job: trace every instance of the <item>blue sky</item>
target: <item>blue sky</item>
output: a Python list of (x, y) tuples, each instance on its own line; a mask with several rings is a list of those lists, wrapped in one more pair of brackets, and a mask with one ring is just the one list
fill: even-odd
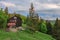
[[(60, 18), (60, 0), (0, 0), (0, 7), (4, 8), (3, 9), (7, 6), (9, 8), (9, 12), (20, 11), (26, 11), (27, 12), (26, 15), (27, 14), (30, 7), (31, 2), (33, 2), (35, 10), (35, 12), (36, 10), (39, 15), (40, 16), (45, 19), (55, 20), (57, 17)], [(25, 13), (22, 12), (21, 14), (25, 15)]]

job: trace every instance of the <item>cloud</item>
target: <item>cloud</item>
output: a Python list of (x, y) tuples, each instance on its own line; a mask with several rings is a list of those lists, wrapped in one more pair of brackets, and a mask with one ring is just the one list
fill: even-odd
[[(55, 19), (56, 17), (60, 17), (60, 10), (59, 9), (60, 9), (60, 0), (9, 0), (7, 1), (8, 0), (0, 1), (0, 6), (3, 5), (3, 8), (5, 6), (9, 7), (9, 11), (12, 10), (14, 12), (15, 9), (16, 11), (21, 11), (22, 10), (28, 11), (30, 7), (31, 2), (33, 2), (36, 11), (38, 10), (39, 11), (40, 11), (39, 14), (42, 14), (43, 13), (43, 15), (39, 15), (45, 19), (51, 19), (52, 20), (52, 19)], [(25, 12), (24, 12), (25, 15)], [(40, 13), (40, 12), (42, 12)], [(22, 13), (21, 13), (22, 14)]]
[(41, 9), (45, 10), (43, 9), (49, 9), (60, 8), (60, 6), (56, 4), (54, 4), (42, 3), (36, 1), (35, 3), (34, 1), (35, 8), (38, 10), (43, 10)]
[(8, 7), (15, 7), (16, 5), (12, 3), (8, 2), (0, 1), (0, 4), (5, 6)]
[(16, 5), (17, 10), (26, 10), (27, 12), (28, 8), (25, 6), (21, 5)]
[[(51, 0), (45, 0), (47, 1), (40, 0), (41, 1), (37, 0), (19, 0), (21, 1), (17, 0), (13, 1), (12, 0), (10, 1), (5, 2), (7, 1), (1, 1), (0, 4), (4, 5), (8, 7), (14, 7), (18, 9), (19, 10), (29, 10), (30, 3), (33, 2), (34, 6), (36, 10), (40, 10), (44, 9), (42, 10), (47, 9), (51, 9), (56, 8), (60, 8), (59, 4), (60, 6), (60, 2), (57, 6), (57, 4), (48, 3), (48, 1), (51, 2), (53, 1)], [(41, 3), (40, 1), (47, 2), (45, 3)], [(23, 2), (24, 2), (24, 3), (23, 4)]]
[(42, 4), (46, 7), (44, 8), (60, 8), (58, 5), (54, 4)]
[(0, 1), (0, 6), (4, 5), (3, 6), (13, 9), (12, 8), (16, 10), (26, 10), (28, 8), (22, 5), (18, 5), (10, 2), (3, 1)]

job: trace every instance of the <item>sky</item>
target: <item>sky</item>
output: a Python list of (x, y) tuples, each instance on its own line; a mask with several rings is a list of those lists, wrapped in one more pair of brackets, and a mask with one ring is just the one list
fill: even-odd
[(0, 7), (4, 9), (6, 8), (4, 7), (8, 7), (9, 11), (9, 12), (20, 11), (26, 11), (27, 13), (26, 14), (22, 12), (21, 14), (26, 15), (27, 15), (28, 12), (31, 4), (31, 1), (34, 5), (35, 10), (39, 15), (39, 16), (43, 17), (41, 18), (48, 20), (46, 19), (53, 20), (54, 20), (58, 17), (60, 20), (60, 0), (0, 0)]

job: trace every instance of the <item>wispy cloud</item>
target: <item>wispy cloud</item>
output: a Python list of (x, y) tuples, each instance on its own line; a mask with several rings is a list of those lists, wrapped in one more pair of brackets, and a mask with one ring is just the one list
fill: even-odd
[[(16, 7), (18, 10), (20, 9), (20, 10), (28, 10), (29, 7), (31, 2), (33, 2), (34, 6), (36, 10), (42, 10), (43, 9), (44, 10), (44, 9), (53, 9), (53, 8), (60, 8), (59, 4), (60, 5), (60, 3), (57, 4), (54, 4), (54, 3), (48, 3), (48, 2), (53, 2), (52, 0), (46, 0), (46, 1), (43, 1), (43, 0), (15, 0), (13, 1), (13, 0), (10, 1), (8, 0), (8, 1), (0, 1), (0, 4), (7, 6), (7, 7)], [(46, 2), (46, 3), (43, 3)], [(40, 1), (42, 1), (40, 2)], [(41, 3), (41, 2), (43, 2)]]
[(1, 4), (7, 7), (15, 7), (16, 5), (12, 3), (8, 2), (0, 1), (0, 5)]
[[(51, 19), (51, 20), (56, 18), (59, 17), (60, 17), (60, 0), (1, 0), (0, 3), (0, 8), (2, 4), (3, 6), (2, 5), (3, 8), (7, 6), (9, 9), (9, 11), (13, 10), (12, 11), (16, 10), (14, 11), (19, 11), (23, 10), (28, 11), (30, 7), (30, 3), (33, 2), (36, 12), (38, 10), (42, 12), (44, 13), (43, 14), (45, 14), (45, 15), (40, 15), (42, 17), (45, 19)], [(42, 13), (38, 13), (41, 14)], [(22, 13), (21, 12), (21, 14), (22, 14)], [(24, 13), (24, 15), (25, 15), (25, 14)]]
[(34, 3), (36, 9), (39, 10), (43, 10), (41, 9), (45, 10), (43, 9), (49, 9), (60, 8), (60, 6), (59, 6), (55, 4), (51, 4), (43, 3), (44, 4), (37, 2)]

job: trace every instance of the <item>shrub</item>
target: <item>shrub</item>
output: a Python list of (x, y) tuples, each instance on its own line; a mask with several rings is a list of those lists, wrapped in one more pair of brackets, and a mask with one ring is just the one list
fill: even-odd
[(8, 16), (2, 11), (0, 11), (0, 28), (6, 28), (7, 22), (7, 20)]

